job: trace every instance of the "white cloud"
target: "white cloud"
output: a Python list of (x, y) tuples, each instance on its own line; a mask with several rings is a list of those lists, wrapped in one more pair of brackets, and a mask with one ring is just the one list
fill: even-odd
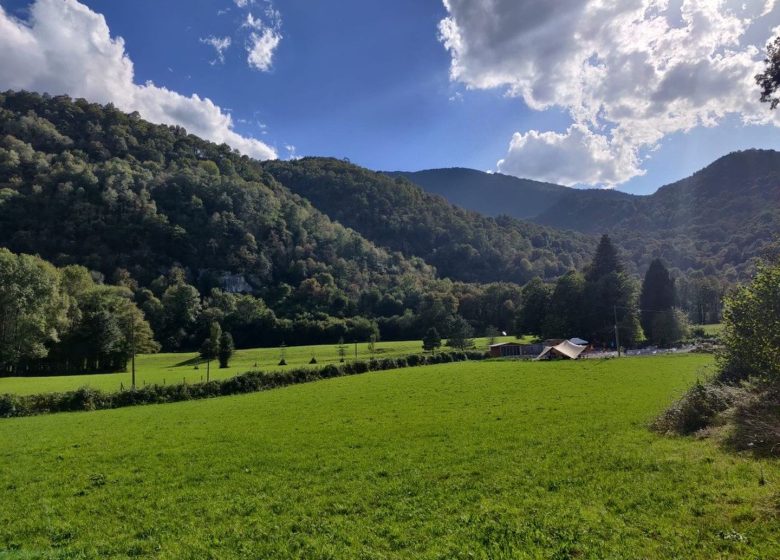
[(281, 15), (269, 1), (263, 18), (256, 18), (249, 12), (243, 26), (251, 29), (247, 43), (247, 61), (251, 68), (266, 72), (272, 69), (274, 54), (282, 39), (281, 30)]
[(211, 61), (212, 66), (217, 63), (224, 64), (224, 53), (231, 45), (231, 37), (226, 37), (220, 38), (213, 36), (208, 36), (210, 37), (200, 39), (201, 43), (207, 44), (213, 47), (216, 51), (217, 55), (217, 59)]
[(251, 157), (266, 159), (277, 157), (275, 150), (259, 140), (235, 133), (231, 116), (207, 98), (202, 98), (195, 94), (189, 97), (148, 82), (142, 85), (134, 82), (133, 64), (124, 49), (122, 38), (112, 38), (104, 17), (75, 0), (37, 0), (32, 4), (29, 21), (22, 21), (9, 16), (0, 6), (0, 89), (22, 89), (81, 97), (100, 103), (110, 102), (125, 111), (137, 111), (145, 118), (154, 122), (184, 126), (189, 132), (219, 143), (224, 142)]
[(530, 131), (524, 134), (515, 132), (511, 141), (507, 156), (498, 162), (497, 167), (500, 172), (511, 175), (530, 177), (543, 181), (554, 182), (569, 186), (579, 183), (596, 184), (616, 184), (631, 176), (642, 174), (633, 151), (624, 149), (620, 146), (613, 146), (606, 136), (592, 133), (585, 125), (574, 124), (564, 133)]
[(542, 111), (556, 106), (566, 109), (575, 124), (564, 133), (531, 131), (515, 134), (499, 169), (509, 173), (570, 184), (578, 183), (616, 185), (642, 173), (641, 157), (667, 135), (701, 126), (716, 126), (726, 115), (738, 115), (747, 123), (778, 122), (760, 102), (753, 77), (761, 68), (763, 42), (769, 39), (771, 27), (780, 23), (780, 15), (774, 1), (740, 3), (734, 0), (550, 0), (542, 3), (530, 0), (442, 0), (450, 15), (439, 24), (440, 39), (451, 55), (451, 79), (477, 89), (503, 88), (510, 96), (521, 97), (530, 108)]

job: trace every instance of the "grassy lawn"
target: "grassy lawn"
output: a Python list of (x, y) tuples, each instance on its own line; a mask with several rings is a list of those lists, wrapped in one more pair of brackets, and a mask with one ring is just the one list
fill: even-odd
[[(713, 363), (708, 356), (687, 355), (560, 363), (475, 362), (413, 368), (334, 379), (244, 396), (89, 413), (73, 413), (0, 421), (0, 558), (104, 558), (108, 557), (209, 558), (776, 558), (780, 547), (779, 466), (723, 452), (710, 441), (659, 437), (646, 430), (646, 423)], [(758, 484), (762, 467), (768, 484)]]
[[(30, 394), (73, 390), (85, 386), (110, 391), (118, 390), (122, 386), (128, 388), (131, 383), (131, 373), (124, 373), (43, 377), (12, 377), (0, 378), (0, 393)], [(151, 384), (178, 384), (185, 380), (189, 383), (205, 381), (206, 365), (200, 362), (198, 353), (162, 353), (138, 356), (136, 363), (138, 385)], [(212, 362), (210, 368), (210, 379), (226, 378), (255, 369), (266, 371), (284, 369), (279, 366), (280, 348), (259, 348), (236, 351), (229, 368), (219, 369), (216, 361)], [(316, 357), (318, 366), (339, 361), (337, 345), (289, 346), (285, 350), (287, 368), (307, 366), (312, 357)], [(398, 342), (377, 342), (374, 355), (378, 358), (409, 355), (422, 352), (421, 341), (402, 341)], [(367, 360), (371, 357), (367, 343), (357, 343), (357, 359)], [(347, 344), (347, 360), (355, 360), (355, 344)], [(477, 349), (487, 350), (487, 339), (478, 337), (475, 341)], [(515, 341), (515, 337), (498, 337), (498, 341)]]
[(723, 323), (716, 323), (718, 324), (697, 325), (693, 325), (694, 328), (702, 328), (706, 334), (711, 336), (715, 336), (719, 335), (723, 327)]

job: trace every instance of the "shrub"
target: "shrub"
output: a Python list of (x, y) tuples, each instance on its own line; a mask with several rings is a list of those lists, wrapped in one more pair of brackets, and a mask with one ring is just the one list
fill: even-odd
[(742, 450), (750, 449), (760, 454), (771, 455), (780, 455), (780, 389), (776, 385), (767, 387), (749, 387), (734, 408), (733, 419), (734, 429), (730, 438), (730, 443), (736, 448)]
[(653, 422), (652, 428), (660, 433), (675, 434), (691, 434), (713, 425), (718, 416), (732, 405), (735, 399), (735, 389), (718, 383), (704, 383), (698, 381), (680, 399)]

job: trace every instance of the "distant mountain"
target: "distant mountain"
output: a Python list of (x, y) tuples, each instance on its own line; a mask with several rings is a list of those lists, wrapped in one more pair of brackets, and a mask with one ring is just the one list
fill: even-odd
[(651, 195), (637, 196), (613, 190), (569, 188), (469, 170), (442, 169), (402, 174), (426, 188), (441, 193), (454, 203), (458, 199), (465, 208), (484, 211), (487, 206), (510, 216), (527, 217), (529, 206), (522, 201), (531, 199), (541, 211), (530, 217), (532, 222), (564, 230), (572, 230), (588, 234), (611, 233), (618, 244), (627, 251), (639, 269), (644, 269), (654, 257), (661, 257), (674, 267), (687, 272), (700, 270), (736, 278), (747, 273), (752, 263), (780, 233), (780, 153), (770, 150), (747, 150), (726, 155), (690, 177), (663, 187)]
[(571, 190), (565, 186), (518, 178), (498, 173), (487, 173), (467, 168), (447, 168), (409, 172), (397, 171), (385, 173), (393, 177), (404, 177), (431, 193), (439, 194), (455, 205), (491, 216), (507, 215), (521, 219), (527, 219), (541, 214), (554, 205)]
[(305, 158), (297, 161), (271, 161), (263, 163), (263, 169), (287, 188), (307, 199), (317, 208), (335, 220), (353, 229), (377, 245), (401, 252), (408, 257), (417, 256), (436, 267), (440, 275), (451, 279), (472, 282), (509, 281), (523, 283), (536, 276), (548, 279), (559, 276), (572, 268), (581, 268), (591, 257), (596, 240), (581, 234), (560, 232), (553, 229), (507, 217), (493, 218), (458, 208), (440, 196), (428, 193), (402, 176), (392, 177), (365, 169), (340, 160), (324, 158)]

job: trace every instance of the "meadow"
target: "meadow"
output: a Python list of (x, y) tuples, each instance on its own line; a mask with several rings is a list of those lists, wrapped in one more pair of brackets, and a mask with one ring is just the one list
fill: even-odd
[[(216, 361), (212, 361), (209, 367), (209, 377), (214, 380), (228, 378), (251, 370), (274, 371), (286, 368), (309, 367), (312, 357), (316, 358), (317, 364), (310, 367), (320, 367), (326, 364), (340, 362), (337, 345), (294, 346), (283, 348), (261, 348), (237, 350), (231, 360), (228, 368), (220, 369)], [(0, 377), (0, 393), (10, 393), (24, 395), (40, 393), (71, 391), (85, 386), (106, 391), (114, 391), (131, 386), (131, 372), (117, 373), (62, 376), (28, 377)], [(186, 353), (166, 353), (139, 355), (136, 360), (136, 385), (195, 383), (206, 380), (206, 365), (196, 352)], [(422, 353), (421, 340), (377, 342), (372, 355), (368, 343), (345, 344), (346, 360), (367, 360), (371, 358), (394, 357)], [(488, 338), (475, 338), (476, 349), (487, 350)], [(496, 338), (498, 342), (518, 340), (510, 336)], [(278, 366), (283, 352), (287, 366)]]
[(647, 423), (698, 377), (710, 374), (714, 364), (710, 356), (684, 355), (550, 363), (490, 361), (450, 364), (386, 371), (328, 380), (242, 396), (86, 413), (69, 413), (0, 421), (0, 558), (373, 558), (776, 558), (780, 549), (779, 465), (726, 451), (710, 440), (660, 437), (647, 430)]

